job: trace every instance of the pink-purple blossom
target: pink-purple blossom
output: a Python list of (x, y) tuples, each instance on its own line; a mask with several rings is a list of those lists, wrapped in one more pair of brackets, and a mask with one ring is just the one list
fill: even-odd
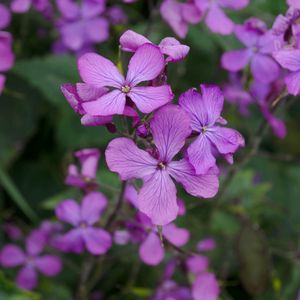
[(5, 5), (1, 4), (0, 5), (0, 30), (4, 29), (5, 28), (10, 24), (11, 18), (11, 14), (9, 10)]

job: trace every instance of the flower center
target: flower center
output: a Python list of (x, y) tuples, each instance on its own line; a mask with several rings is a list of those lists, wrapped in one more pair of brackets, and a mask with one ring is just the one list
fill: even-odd
[(130, 92), (131, 89), (130, 86), (126, 85), (122, 87), (121, 90), (122, 92), (126, 94)]
[(86, 222), (81, 222), (79, 226), (79, 227), (83, 229), (87, 228), (87, 226)]
[(201, 132), (204, 133), (208, 130), (207, 126), (203, 126), (201, 129)]
[(158, 165), (158, 168), (162, 170), (165, 170), (166, 168), (166, 164), (162, 162), (161, 161)]

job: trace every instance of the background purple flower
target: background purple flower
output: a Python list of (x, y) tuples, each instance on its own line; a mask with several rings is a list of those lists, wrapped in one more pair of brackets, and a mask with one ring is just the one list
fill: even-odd
[(1, 4), (0, 5), (0, 30), (6, 28), (10, 23), (11, 19), (11, 15), (9, 10), (5, 5)]

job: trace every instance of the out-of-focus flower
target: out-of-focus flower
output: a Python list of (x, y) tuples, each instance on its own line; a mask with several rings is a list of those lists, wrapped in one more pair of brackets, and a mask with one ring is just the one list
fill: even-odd
[(192, 287), (192, 291), (193, 299), (196, 300), (217, 300), (220, 292), (220, 289), (216, 278), (214, 274), (212, 273), (205, 272), (200, 274), (199, 274), (194, 282)]
[(81, 77), (85, 83), (99, 87), (112, 87), (111, 91), (94, 101), (81, 104), (88, 114), (95, 116), (107, 116), (117, 114), (124, 114), (124, 110), (126, 101), (126, 97), (130, 98), (143, 113), (149, 113), (161, 106), (167, 103), (173, 99), (173, 94), (169, 85), (153, 86), (137, 86), (139, 83), (155, 79), (160, 74), (164, 67), (164, 59), (158, 47), (150, 44), (144, 44), (138, 49), (132, 57), (129, 63), (128, 70), (126, 78), (122, 75), (114, 64), (110, 61), (102, 56), (92, 53), (85, 54), (79, 59), (78, 64), (79, 70)]
[(240, 147), (244, 146), (244, 140), (240, 133), (234, 129), (217, 126), (217, 123), (226, 124), (226, 121), (220, 116), (223, 108), (224, 97), (221, 91), (217, 86), (201, 85), (201, 96), (196, 89), (191, 89), (181, 95), (179, 100), (179, 104), (189, 115), (191, 119), (191, 126), (193, 130), (199, 134), (195, 141), (187, 148), (188, 159), (195, 169), (197, 174), (206, 174), (211, 168), (216, 167), (216, 159), (212, 150), (216, 148), (219, 153), (225, 157), (228, 162), (233, 163), (233, 155), (237, 150)]
[(111, 141), (106, 150), (106, 160), (110, 170), (119, 173), (122, 180), (140, 178), (144, 180), (144, 184), (138, 196), (138, 206), (141, 211), (151, 218), (152, 223), (158, 225), (166, 225), (175, 219), (179, 210), (176, 197), (176, 188), (171, 177), (182, 184), (187, 192), (194, 196), (208, 198), (212, 197), (217, 193), (218, 187), (218, 179), (215, 173), (216, 170), (212, 168), (208, 174), (202, 175), (196, 175), (192, 166), (185, 158), (178, 161), (173, 160), (174, 156), (178, 153), (185, 144), (185, 139), (191, 134), (190, 120), (187, 114), (177, 106), (171, 105), (167, 105), (156, 112), (150, 123), (150, 127), (154, 143), (157, 149), (152, 155), (145, 151), (138, 148), (132, 140), (125, 138), (118, 138)]
[(235, 31), (236, 36), (246, 47), (245, 49), (230, 51), (224, 53), (221, 60), (222, 66), (225, 69), (234, 72), (242, 70), (250, 63), (250, 69), (253, 76), (256, 80), (266, 84), (276, 80), (280, 74), (280, 69), (278, 65), (271, 55), (276, 48), (280, 46), (280, 41), (279, 37), (274, 36), (271, 31), (267, 31), (264, 23), (258, 19), (250, 18), (242, 25), (237, 25)]
[(0, 5), (0, 30), (6, 28), (9, 24), (11, 20), (11, 15), (9, 10), (5, 5), (1, 4)]
[(32, 6), (36, 11), (41, 12), (44, 16), (48, 17), (52, 15), (52, 6), (49, 0), (12, 0), (11, 5), (11, 10), (15, 13), (25, 13), (29, 11)]
[(51, 277), (56, 275), (60, 272), (62, 265), (61, 261), (59, 257), (54, 255), (41, 255), (43, 250), (46, 245), (46, 239), (44, 233), (40, 230), (33, 230), (26, 240), (26, 250), (25, 252), (17, 246), (12, 244), (5, 245), (0, 253), (0, 262), (3, 267), (10, 268), (19, 266), (23, 266), (20, 270), (17, 275), (16, 281), (18, 286), (22, 288), (30, 290), (37, 286), (38, 280), (37, 276), (37, 272), (39, 272), (46, 276)]
[(12, 37), (10, 33), (2, 31), (0, 31), (0, 94), (0, 96), (4, 88), (6, 78), (1, 72), (3, 72), (7, 71), (13, 66), (14, 62), (14, 55), (12, 51)]
[(74, 228), (65, 234), (61, 236), (59, 240), (55, 241), (60, 244), (59, 248), (65, 251), (80, 253), (87, 249), (91, 254), (96, 255), (104, 254), (111, 248), (112, 242), (112, 238), (108, 232), (100, 228), (93, 226), (99, 221), (100, 217), (107, 205), (107, 201), (103, 194), (99, 192), (92, 192), (85, 195), (80, 206), (79, 206), (77, 202), (71, 199), (65, 200), (56, 207), (55, 212), (58, 219), (63, 222), (71, 224)]
[(215, 249), (216, 245), (216, 243), (214, 239), (212, 238), (207, 238), (202, 240), (197, 244), (197, 246), (196, 247), (198, 251), (210, 251)]
[(4, 231), (8, 236), (11, 240), (19, 240), (22, 236), (22, 232), (20, 228), (15, 225), (11, 223), (5, 223), (3, 226)]
[(120, 6), (115, 5), (108, 8), (107, 7), (106, 14), (110, 21), (110, 23), (114, 25), (125, 24), (129, 21), (128, 20), (127, 16), (124, 11)]
[(299, 0), (287, 0), (287, 4), (293, 7), (300, 9), (300, 4)]
[[(166, 62), (178, 62), (186, 57), (191, 47), (182, 44), (174, 38), (170, 37), (162, 39), (158, 46), (163, 54), (167, 56)], [(144, 44), (149, 43), (153, 43), (145, 37), (131, 30), (126, 30), (128, 31), (124, 32), (120, 38), (120, 44), (123, 51), (133, 52), (137, 51), (138, 48)]]
[(217, 0), (213, 1), (207, 0), (194, 0), (195, 4), (202, 13), (206, 15), (205, 22), (211, 31), (214, 32), (225, 35), (231, 34), (234, 29), (234, 24), (231, 19), (227, 17), (223, 10), (225, 8), (233, 10), (240, 10), (244, 8), (249, 4), (249, 0)]

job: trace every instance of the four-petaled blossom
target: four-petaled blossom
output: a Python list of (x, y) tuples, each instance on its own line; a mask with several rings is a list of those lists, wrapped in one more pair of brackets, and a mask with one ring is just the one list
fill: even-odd
[(153, 80), (160, 74), (164, 67), (164, 58), (158, 47), (151, 44), (143, 44), (134, 54), (129, 63), (126, 79), (112, 62), (102, 56), (92, 53), (85, 54), (79, 59), (78, 64), (79, 70), (81, 77), (85, 83), (99, 87), (111, 87), (113, 90), (100, 97), (95, 101), (84, 103), (82, 105), (85, 111), (92, 116), (105, 116), (117, 114), (123, 114), (127, 97), (129, 97), (143, 113), (149, 113), (173, 99), (173, 94), (169, 85), (156, 86), (136, 86), (141, 82)]
[(22, 266), (20, 270), (17, 275), (16, 281), (18, 286), (22, 288), (30, 290), (37, 286), (38, 280), (37, 275), (37, 271), (41, 273), (46, 276), (51, 277), (56, 275), (60, 272), (62, 265), (60, 258), (54, 255), (41, 255), (42, 252), (47, 243), (44, 232), (40, 230), (33, 230), (26, 240), (26, 250), (25, 252), (17, 246), (12, 244), (5, 245), (0, 253), (0, 262), (3, 267), (9, 268), (13, 267)]
[(179, 104), (189, 115), (191, 119), (191, 129), (199, 134), (195, 141), (187, 148), (188, 159), (195, 169), (197, 174), (206, 174), (211, 168), (216, 166), (216, 159), (213, 151), (216, 149), (219, 153), (225, 157), (228, 162), (232, 163), (233, 161), (232, 155), (240, 146), (244, 146), (244, 140), (240, 133), (233, 129), (218, 126), (217, 123), (226, 124), (226, 122), (221, 116), (221, 112), (223, 108), (224, 97), (220, 89), (216, 86), (200, 85), (201, 90), (201, 94), (198, 93), (196, 89), (191, 89), (181, 95), (179, 100)]
[(122, 180), (141, 178), (144, 182), (138, 197), (138, 203), (139, 209), (149, 217), (154, 225), (166, 225), (175, 219), (178, 213), (178, 207), (176, 199), (176, 187), (171, 177), (182, 184), (187, 192), (194, 196), (198, 197), (211, 198), (217, 193), (218, 187), (218, 178), (215, 174), (216, 169), (211, 169), (209, 174), (201, 175), (196, 175), (192, 166), (185, 158), (178, 161), (173, 161), (174, 157), (181, 149), (184, 146), (186, 138), (191, 134), (190, 119), (186, 113), (178, 107), (173, 105), (168, 105), (163, 107), (155, 113), (153, 118), (150, 123), (150, 127), (154, 143), (157, 149), (156, 153), (152, 155), (144, 150), (139, 149), (133, 141), (127, 138), (117, 138), (110, 142), (106, 150), (106, 160), (110, 170), (119, 173)]
[(249, 0), (213, 0), (215, 1), (207, 0), (194, 0), (195, 4), (202, 13), (206, 14), (205, 21), (207, 25), (212, 32), (215, 32), (223, 35), (227, 35), (232, 33), (234, 29), (234, 24), (231, 19), (227, 17), (222, 8), (226, 8), (234, 10), (239, 10), (245, 8), (249, 4)]
[(246, 21), (243, 25), (237, 25), (235, 29), (235, 35), (246, 47), (245, 49), (229, 51), (224, 53), (221, 59), (222, 67), (227, 70), (235, 72), (244, 69), (249, 62), (250, 64), (251, 73), (256, 80), (266, 84), (276, 80), (280, 74), (280, 69), (278, 65), (271, 55), (274, 50), (281, 45), (281, 41), (279, 37), (274, 36), (271, 31), (267, 31), (264, 23), (258, 19), (252, 18)]
[[(181, 44), (177, 39), (170, 37), (162, 39), (158, 46), (162, 53), (167, 56), (166, 62), (176, 62), (184, 59), (187, 55), (191, 47)], [(138, 48), (144, 44), (149, 43), (153, 43), (145, 37), (131, 30), (126, 30), (128, 31), (124, 32), (120, 38), (120, 44), (123, 51), (136, 52)]]
[(59, 248), (65, 251), (80, 253), (87, 249), (91, 254), (96, 255), (104, 254), (111, 248), (112, 242), (110, 234), (106, 231), (100, 228), (94, 227), (94, 225), (98, 222), (101, 215), (107, 205), (107, 201), (103, 194), (99, 192), (92, 192), (86, 195), (85, 194), (80, 207), (75, 200), (69, 199), (65, 200), (56, 207), (55, 211), (57, 218), (62, 221), (70, 224), (75, 227), (65, 234), (61, 236), (59, 241), (55, 241), (60, 244)]

